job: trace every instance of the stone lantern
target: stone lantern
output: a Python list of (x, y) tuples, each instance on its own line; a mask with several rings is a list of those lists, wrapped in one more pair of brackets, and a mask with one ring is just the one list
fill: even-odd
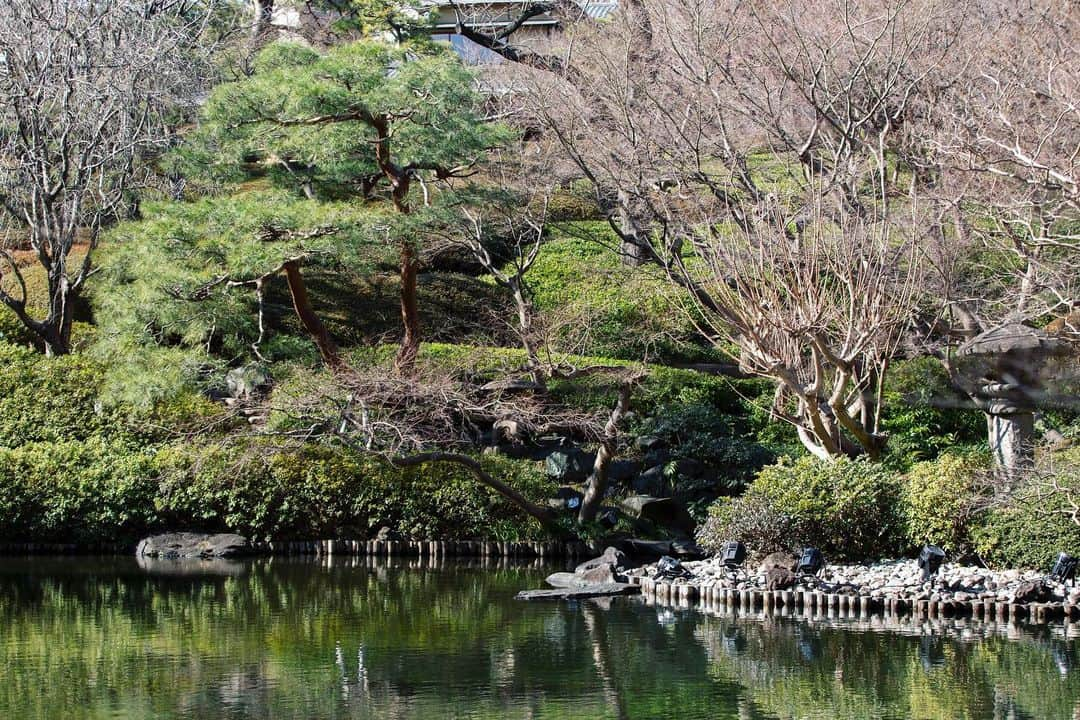
[(1067, 361), (1076, 357), (1077, 349), (1068, 339), (1018, 323), (1011, 323), (992, 329), (973, 338), (960, 347), (957, 354), (957, 380), (987, 417), (990, 448), (998, 466), (1009, 473), (1031, 467), (1034, 461), (1033, 448), (1035, 441), (1035, 412), (1047, 405), (1047, 386), (1060, 376)]

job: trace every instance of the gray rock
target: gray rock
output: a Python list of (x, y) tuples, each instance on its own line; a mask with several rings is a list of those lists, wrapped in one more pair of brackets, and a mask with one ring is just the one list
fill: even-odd
[(654, 435), (638, 436), (635, 441), (637, 448), (645, 452), (648, 452), (663, 447), (665, 443), (662, 438)]
[(582, 562), (576, 567), (574, 572), (579, 575), (591, 570), (605, 565), (609, 565), (617, 567), (626, 567), (626, 554), (614, 547), (607, 547), (602, 555), (596, 558)]
[(580, 576), (574, 573), (566, 572), (557, 572), (548, 576), (546, 579), (547, 584), (554, 588), (578, 588), (583, 587), (588, 583)]
[(782, 567), (774, 567), (766, 572), (766, 588), (771, 591), (788, 589), (796, 585), (798, 578), (792, 571)]
[(379, 529), (375, 537), (376, 540), (385, 542), (385, 541), (401, 540), (401, 535), (389, 527), (384, 526)]
[(671, 461), (671, 453), (667, 450), (663, 448), (658, 448), (649, 452), (645, 455), (643, 465), (648, 468), (657, 467), (662, 467)]
[(759, 572), (766, 575), (772, 570), (778, 568), (793, 571), (798, 563), (797, 559), (793, 556), (784, 552), (774, 552), (765, 557), (759, 566)]
[(548, 455), (545, 461), (545, 468), (547, 476), (565, 483), (574, 483), (584, 481), (592, 470), (593, 460), (592, 456), (577, 448), (571, 448), (564, 450), (558, 450)]
[(620, 583), (597, 585), (584, 588), (572, 588), (549, 590), (528, 590), (519, 592), (515, 597), (521, 600), (548, 600), (581, 599), (610, 596), (638, 594), (641, 590), (640, 586)]
[(603, 564), (576, 574), (585, 585), (589, 586), (613, 583), (625, 582), (626, 578), (618, 572), (615, 564)]
[(631, 480), (630, 485), (634, 492), (642, 495), (657, 496), (663, 494), (665, 483), (662, 467), (650, 467)]
[(269, 384), (269, 376), (265, 368), (260, 365), (254, 363), (230, 370), (226, 373), (225, 382), (229, 396), (236, 399), (246, 399), (255, 396)]
[(695, 543), (691, 541), (683, 540), (675, 540), (671, 542), (671, 553), (678, 558), (685, 560), (699, 560), (705, 558), (707, 554), (705, 550)]
[(1022, 583), (1017, 587), (1014, 596), (1017, 603), (1041, 602), (1048, 602), (1052, 597), (1052, 592), (1050, 587), (1042, 580), (1034, 580)]
[(211, 534), (183, 532), (170, 533), (148, 537), (139, 542), (136, 549), (136, 556), (169, 559), (212, 558), (223, 558), (236, 557), (251, 554), (253, 549), (248, 539), (236, 534)]
[(688, 535), (692, 534), (696, 524), (685, 507), (676, 500), (669, 498), (657, 498), (644, 495), (638, 495), (626, 499), (620, 504), (626, 513), (632, 517), (649, 522), (657, 526), (673, 530)]
[(641, 468), (641, 463), (636, 461), (628, 460), (618, 460), (610, 463), (608, 470), (608, 477), (611, 482), (618, 483), (623, 483), (628, 481), (640, 472)]

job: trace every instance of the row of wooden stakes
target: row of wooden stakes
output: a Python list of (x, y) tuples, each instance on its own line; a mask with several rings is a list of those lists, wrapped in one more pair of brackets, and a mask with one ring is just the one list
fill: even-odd
[(880, 614), (891, 616), (911, 615), (924, 618), (970, 617), (1001, 622), (1025, 622), (1043, 624), (1067, 618), (1071, 620), (1080, 619), (1080, 607), (1061, 603), (1013, 603), (990, 600), (961, 601), (953, 600), (917, 600), (901, 598), (886, 598), (827, 592), (820, 590), (781, 590), (739, 589), (716, 586), (701, 587), (689, 584), (675, 584), (656, 579), (632, 577), (630, 581), (641, 586), (642, 594), (660, 604), (690, 605), (695, 603), (716, 604), (749, 612), (763, 610), (767, 612), (783, 609), (809, 615), (830, 613), (834, 615), (865, 616)]
[(273, 555), (361, 555), (383, 557), (411, 556), (418, 557), (490, 557), (560, 559), (590, 556), (594, 554), (588, 544), (581, 542), (507, 542), (485, 541), (369, 540), (323, 540), (319, 541), (296, 541), (270, 542), (261, 548)]

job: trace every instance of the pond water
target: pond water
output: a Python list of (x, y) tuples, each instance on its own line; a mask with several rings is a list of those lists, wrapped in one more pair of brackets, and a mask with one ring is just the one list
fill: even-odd
[(345, 718), (829, 718), (1034, 718), (1080, 718), (1080, 641), (1071, 638), (1076, 628), (1013, 629), (955, 621), (933, 625), (934, 636), (919, 636), (911, 626), (870, 627), (852, 621), (808, 621), (791, 618), (729, 617), (650, 606), (639, 598), (571, 603), (529, 603), (512, 600), (519, 588), (539, 587), (551, 567), (448, 562), (435, 566), (416, 560), (339, 559), (329, 562), (276, 559), (247, 563), (138, 565), (133, 559), (0, 559), (0, 718), (62, 720), (66, 718), (315, 720)]

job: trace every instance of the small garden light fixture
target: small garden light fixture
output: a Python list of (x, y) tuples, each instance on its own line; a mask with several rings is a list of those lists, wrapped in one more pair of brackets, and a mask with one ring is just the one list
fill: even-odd
[(945, 559), (947, 554), (939, 547), (935, 545), (926, 545), (922, 550), (918, 560), (918, 564), (923, 574), (923, 582), (929, 581), (936, 575)]
[(744, 564), (746, 557), (746, 547), (742, 542), (727, 542), (722, 546), (721, 555), (721, 561), (725, 568), (730, 572), (735, 571)]
[(1080, 560), (1064, 552), (1060, 552), (1054, 565), (1050, 573), (1050, 577), (1054, 580), (1063, 583), (1076, 579), (1075, 578)]
[(819, 549), (811, 547), (807, 547), (802, 550), (799, 561), (796, 566), (796, 575), (803, 575), (816, 576), (825, 565), (825, 558)]

